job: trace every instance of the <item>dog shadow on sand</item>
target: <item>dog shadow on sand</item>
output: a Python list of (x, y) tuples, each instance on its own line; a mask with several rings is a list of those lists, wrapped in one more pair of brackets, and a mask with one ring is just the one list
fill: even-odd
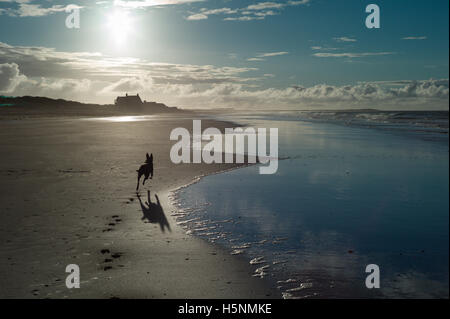
[(150, 190), (147, 192), (148, 200), (144, 203), (142, 202), (140, 194), (137, 194), (138, 199), (142, 210), (143, 215), (141, 220), (146, 221), (149, 223), (159, 224), (162, 232), (165, 232), (165, 227), (169, 232), (171, 229), (162, 207), (158, 197), (155, 193), (156, 203), (151, 202)]

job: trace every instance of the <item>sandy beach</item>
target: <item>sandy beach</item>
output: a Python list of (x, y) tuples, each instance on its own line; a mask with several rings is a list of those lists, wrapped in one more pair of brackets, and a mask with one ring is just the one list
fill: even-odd
[[(175, 221), (176, 210), (168, 199), (170, 191), (191, 182), (198, 177), (231, 168), (230, 164), (217, 165), (193, 164), (174, 165), (170, 160), (169, 151), (172, 143), (169, 139), (169, 132), (176, 127), (192, 128), (192, 119), (180, 116), (154, 115), (144, 121), (136, 121), (132, 118), (53, 117), (49, 118), (34, 116), (28, 119), (16, 120), (14, 116), (2, 116), (0, 130), (0, 148), (2, 156), (0, 163), (0, 219), (0, 298), (279, 298), (278, 292), (272, 290), (265, 280), (252, 277), (253, 267), (244, 259), (198, 238), (188, 235)], [(144, 160), (146, 151), (154, 155), (155, 176), (140, 189), (142, 206), (136, 194), (136, 170)], [(78, 264), (81, 272), (81, 289), (67, 289), (65, 283), (66, 276), (65, 269), (68, 264)], [(204, 126), (229, 127), (230, 123), (203, 121)], [(151, 191), (151, 209), (146, 205), (148, 189)], [(158, 207), (156, 196), (161, 200)]]

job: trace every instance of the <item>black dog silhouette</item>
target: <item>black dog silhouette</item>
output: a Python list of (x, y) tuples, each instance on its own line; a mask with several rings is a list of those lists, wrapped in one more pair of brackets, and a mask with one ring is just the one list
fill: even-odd
[(140, 178), (144, 175), (143, 185), (144, 185), (146, 180), (150, 177), (151, 180), (153, 176), (153, 155), (152, 153), (149, 157), (148, 152), (146, 155), (146, 159), (145, 164), (141, 165), (139, 169), (140, 170), (137, 170), (138, 175), (137, 178), (137, 184), (136, 191), (138, 191), (139, 187)]

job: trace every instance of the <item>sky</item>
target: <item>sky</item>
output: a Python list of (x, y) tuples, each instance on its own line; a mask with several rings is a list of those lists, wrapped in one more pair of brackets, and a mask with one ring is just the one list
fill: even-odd
[[(260, 0), (108, 0), (104, 1), (0, 0), (0, 94), (11, 96), (32, 95), (108, 104), (118, 95), (139, 93), (143, 99), (186, 108), (200, 108), (323, 109), (370, 108), (404, 110), (448, 110), (449, 94), (449, 0), (422, 1), (400, 0)], [(380, 28), (366, 28), (366, 5), (377, 4), (380, 10)], [(76, 7), (80, 14), (80, 28), (67, 28), (66, 20)]]

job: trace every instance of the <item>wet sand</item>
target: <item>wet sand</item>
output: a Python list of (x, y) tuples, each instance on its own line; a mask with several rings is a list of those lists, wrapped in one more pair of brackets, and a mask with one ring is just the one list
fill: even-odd
[[(197, 177), (232, 168), (229, 164), (187, 164), (175, 165), (170, 161), (169, 150), (174, 142), (169, 140), (169, 132), (176, 127), (192, 128), (192, 119), (179, 116), (154, 115), (147, 121), (114, 121), (73, 117), (61, 118), (34, 118), (17, 120), (2, 117), (0, 128), (0, 243), (0, 298), (279, 298), (278, 293), (270, 288), (265, 280), (252, 277), (254, 269), (246, 261), (200, 239), (189, 235), (177, 224), (173, 215), (176, 211), (168, 199), (171, 190), (191, 182)], [(142, 206), (136, 193), (136, 170), (144, 160), (146, 151), (154, 155), (155, 177), (140, 189)], [(65, 269), (68, 264), (78, 264), (81, 271), (81, 289), (67, 289), (65, 283), (66, 276)], [(229, 127), (227, 122), (203, 121), (202, 126)], [(148, 189), (151, 191), (151, 205), (146, 205)], [(161, 205), (157, 205), (156, 194)]]

